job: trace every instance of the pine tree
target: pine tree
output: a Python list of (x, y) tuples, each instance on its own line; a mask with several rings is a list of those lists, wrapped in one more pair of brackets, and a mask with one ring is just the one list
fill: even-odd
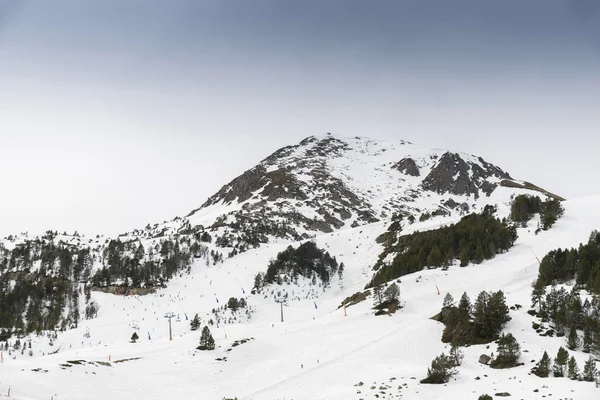
[(546, 351), (545, 351), (541, 359), (536, 365), (532, 371), (536, 376), (544, 378), (549, 376), (551, 360)]
[(464, 320), (469, 320), (471, 314), (472, 308), (470, 300), (466, 292), (464, 292), (460, 299), (458, 307), (459, 313), (459, 317)]
[(593, 382), (596, 378), (598, 375), (598, 371), (595, 360), (591, 355), (588, 360), (585, 363), (582, 377), (584, 381)]
[(379, 285), (375, 285), (373, 289), (375, 307), (383, 303), (383, 288), (381, 284), (377, 284)]
[(554, 360), (554, 373), (553, 373), (555, 377), (564, 377), (566, 368), (569, 360), (569, 355), (566, 349), (560, 347)]
[(586, 322), (583, 332), (583, 352), (588, 353), (590, 353), (592, 345), (592, 337), (591, 324), (589, 320), (589, 318)]
[(450, 351), (450, 355), (449, 356), (453, 366), (457, 367), (461, 365), (464, 359), (464, 353), (459, 346), (453, 344)]
[(532, 307), (537, 307), (539, 313), (543, 302), (543, 298), (545, 294), (545, 284), (543, 280), (539, 276), (532, 285)]
[(509, 309), (506, 304), (506, 300), (503, 292), (500, 290), (491, 295), (489, 304), (488, 309), (488, 315), (487, 320), (491, 327), (492, 335), (495, 336), (499, 334), (504, 324), (510, 321), (509, 313)]
[(385, 297), (388, 301), (398, 301), (400, 296), (400, 290), (397, 284), (396, 283), (392, 283), (385, 291), (384, 293)]
[(451, 377), (457, 374), (457, 372), (453, 366), (453, 361), (446, 354), (441, 354), (432, 361), (431, 366), (428, 370), (427, 377), (421, 381), (421, 383), (438, 384), (447, 383)]
[(567, 347), (571, 350), (576, 350), (578, 346), (579, 348), (580, 342), (576, 329), (574, 325), (572, 325), (570, 329), (569, 335), (567, 341)]
[(483, 291), (480, 292), (475, 301), (473, 308), (473, 316), (474, 324), (478, 327), (481, 337), (488, 337), (491, 331), (491, 327), (487, 323), (487, 319), (490, 296), (488, 292)]
[(502, 334), (498, 341), (498, 354), (490, 364), (491, 368), (509, 368), (517, 366), (521, 353), (520, 350), (520, 346), (517, 341), (512, 334), (508, 333), (509, 334)]
[(214, 350), (215, 346), (215, 342), (213, 337), (212, 336), (208, 327), (209, 326), (205, 326), (202, 331), (202, 332), (200, 340), (200, 346), (196, 348), (199, 350)]
[(199, 317), (197, 313), (196, 313), (194, 317), (190, 323), (190, 326), (192, 331), (197, 331), (195, 330), (199, 329), (201, 323)]
[(454, 300), (454, 299), (450, 293), (447, 293), (444, 298), (443, 302), (443, 306), (442, 309), (445, 310), (446, 310), (453, 306)]
[(579, 378), (579, 369), (576, 360), (574, 356), (571, 356), (568, 363), (568, 375), (569, 379), (574, 380), (578, 380)]
[(131, 337), (131, 341), (132, 343), (136, 343), (139, 338), (139, 337), (136, 332), (134, 332)]
[(510, 320), (508, 307), (506, 305), (504, 295), (502, 291), (490, 294), (490, 293), (483, 291), (477, 297), (473, 310), (474, 323), (481, 338), (494, 338), (501, 330), (503, 325)]

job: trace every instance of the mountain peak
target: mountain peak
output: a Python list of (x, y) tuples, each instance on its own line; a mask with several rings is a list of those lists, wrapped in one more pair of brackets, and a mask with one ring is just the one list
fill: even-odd
[(308, 238), (319, 232), (329, 232), (346, 227), (353, 227), (379, 221), (396, 213), (413, 216), (428, 213), (435, 215), (450, 215), (478, 210), (491, 202), (508, 198), (520, 188), (502, 182), (513, 182), (510, 174), (476, 156), (447, 150), (420, 148), (407, 141), (384, 141), (361, 137), (340, 137), (327, 133), (308, 137), (295, 144), (278, 149), (255, 166), (225, 185), (199, 208), (187, 215), (194, 224), (211, 224), (207, 216), (220, 215), (219, 226), (239, 226), (240, 221), (249, 224), (259, 225), (273, 236), (285, 238)]

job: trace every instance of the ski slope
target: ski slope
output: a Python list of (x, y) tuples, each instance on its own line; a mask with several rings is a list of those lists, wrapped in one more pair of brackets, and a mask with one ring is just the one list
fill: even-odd
[[(571, 247), (587, 241), (590, 231), (600, 227), (600, 196), (564, 202), (566, 213), (551, 230), (535, 235), (536, 219), (530, 221), (528, 228), (520, 228), (517, 243), (510, 251), (484, 263), (463, 268), (452, 266), (448, 271), (428, 270), (401, 277), (400, 285), (404, 308), (392, 316), (373, 316), (371, 299), (348, 308), (346, 317), (338, 307), (343, 299), (362, 289), (372, 276), (371, 269), (382, 249), (374, 240), (387, 226), (382, 222), (319, 236), (315, 240), (346, 266), (343, 279), (334, 278), (330, 287), (317, 298), (291, 302), (283, 308), (284, 322), (280, 318), (280, 306), (270, 297), (249, 294), (256, 273), (265, 271), (269, 260), (289, 244), (272, 244), (246, 252), (215, 266), (195, 265), (191, 274), (170, 281), (169, 287), (150, 295), (124, 297), (95, 292), (92, 296), (101, 306), (98, 318), (81, 322), (79, 328), (60, 333), (51, 347), (47, 337), (31, 336), (33, 356), (18, 354), (15, 360), (4, 351), (0, 369), (0, 398), (7, 398), (9, 386), (12, 399), (141, 399), (210, 399), (235, 398), (247, 400), (356, 399), (477, 399), (480, 394), (506, 392), (519, 399), (563, 398), (570, 399), (596, 399), (600, 394), (593, 384), (558, 378), (542, 379), (529, 374), (533, 360), (538, 361), (545, 349), (552, 356), (564, 342), (564, 338), (539, 337), (531, 326), (531, 317), (526, 313), (530, 304), (530, 286), (537, 273), (537, 262), (532, 251), (541, 259), (545, 253), (558, 247)], [(432, 359), (449, 348), (440, 341), (443, 326), (430, 318), (440, 310), (444, 295), (449, 292), (457, 299), (465, 290), (473, 300), (481, 290), (504, 290), (508, 305), (522, 304), (523, 308), (510, 312), (512, 319), (504, 329), (515, 336), (521, 345), (523, 366), (507, 370), (494, 370), (478, 363), (480, 354), (495, 351), (494, 344), (465, 348), (465, 359), (457, 376), (446, 385), (421, 385)], [(195, 351), (201, 331), (191, 332), (186, 318), (198, 313), (204, 324), (211, 316), (211, 310), (224, 304), (228, 297), (245, 297), (253, 312), (250, 319), (210, 327), (218, 347), (213, 351)], [(455, 221), (457, 217), (446, 217), (411, 225), (412, 230), (432, 229)], [(173, 340), (169, 341), (169, 326), (164, 316), (168, 311), (180, 315), (172, 320)], [(582, 367), (587, 354), (572, 352)], [(135, 330), (140, 337), (139, 343), (130, 343), (129, 339)], [(233, 341), (252, 338), (246, 343), (232, 348)], [(285, 285), (288, 292), (298, 293), (304, 289)], [(507, 215), (507, 205), (500, 205), (499, 216)], [(72, 359), (87, 362), (64, 367)]]

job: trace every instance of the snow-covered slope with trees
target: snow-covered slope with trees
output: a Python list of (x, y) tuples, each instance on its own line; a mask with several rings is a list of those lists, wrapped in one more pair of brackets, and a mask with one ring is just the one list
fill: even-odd
[[(361, 138), (339, 139), (328, 136), (303, 140), (299, 145), (281, 149), (219, 191), (190, 215), (109, 239), (47, 233), (43, 239), (18, 235), (4, 240), (1, 254), (8, 258), (1, 271), (2, 285), (20, 285), (36, 293), (23, 306), (22, 325), (28, 325), (27, 310), (53, 310), (57, 323), (51, 330), (46, 321), (38, 321), (31, 332), (5, 338), (0, 367), (0, 396), (8, 394), (14, 399), (197, 399), (393, 399), (477, 399), (481, 395), (505, 392), (522, 399), (561, 398), (593, 399), (600, 393), (592, 383), (559, 378), (543, 379), (528, 373), (545, 351), (553, 357), (566, 338), (542, 336), (531, 325), (541, 321), (531, 313), (531, 285), (538, 275), (538, 258), (559, 247), (575, 247), (588, 240), (591, 231), (600, 227), (599, 197), (564, 201), (565, 213), (549, 230), (538, 230), (539, 215), (518, 225), (516, 241), (503, 251), (460, 268), (458, 257), (441, 268), (426, 268), (394, 279), (400, 290), (400, 309), (393, 313), (375, 316), (373, 291), (364, 292), (376, 272), (373, 267), (393, 260), (386, 252), (392, 242), (380, 240), (394, 226), (398, 235), (430, 231), (459, 222), (464, 215), (495, 205), (494, 217), (508, 218), (514, 194), (543, 195), (530, 184), (513, 180), (507, 173), (474, 156), (437, 150), (424, 150), (406, 142), (384, 143)], [(466, 291), (473, 301), (480, 291), (504, 291), (511, 320), (501, 329), (514, 335), (521, 347), (523, 366), (498, 371), (478, 362), (480, 354), (498, 353), (495, 342), (463, 348), (465, 360), (447, 385), (420, 385), (433, 358), (451, 348), (441, 341), (444, 326), (431, 318), (441, 310), (444, 297), (449, 293), (457, 300)], [(209, 328), (215, 343), (215, 350), (197, 350), (203, 328)], [(580, 347), (570, 351), (582, 369), (588, 357)], [(363, 294), (364, 300), (342, 308), (342, 302), (355, 294)], [(64, 282), (64, 305), (51, 295)], [(200, 329), (192, 330), (189, 324), (197, 313)], [(295, 254), (301, 244), (313, 241), (315, 245)], [(171, 341), (166, 313), (173, 313)], [(82, 315), (75, 320), (72, 309), (78, 304)], [(90, 304), (94, 304), (93, 316), (84, 317)]]

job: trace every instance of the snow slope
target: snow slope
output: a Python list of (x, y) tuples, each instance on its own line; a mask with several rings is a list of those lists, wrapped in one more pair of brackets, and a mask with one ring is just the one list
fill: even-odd
[[(169, 287), (151, 295), (122, 297), (93, 292), (93, 298), (101, 304), (98, 319), (82, 322), (79, 328), (60, 333), (51, 347), (47, 337), (31, 337), (33, 356), (17, 354), (15, 360), (4, 352), (0, 372), (0, 396), (7, 394), (9, 388), (13, 399), (220, 399), (227, 397), (249, 400), (272, 399), (371, 399), (377, 398), (434, 399), (476, 399), (483, 393), (511, 392), (513, 398), (530, 399), (553, 398), (586, 399), (598, 398), (600, 391), (593, 384), (558, 378), (541, 379), (529, 374), (532, 360), (539, 360), (544, 350), (554, 355), (565, 339), (538, 336), (531, 327), (531, 317), (526, 313), (530, 300), (530, 285), (537, 273), (537, 262), (531, 250), (540, 258), (547, 252), (558, 247), (575, 246), (586, 240), (591, 230), (600, 227), (600, 196), (564, 202), (566, 213), (551, 230), (534, 235), (536, 220), (530, 221), (529, 228), (520, 228), (518, 242), (510, 251), (480, 265), (461, 268), (455, 265), (447, 271), (429, 270), (402, 277), (400, 285), (405, 308), (392, 316), (373, 316), (371, 299), (347, 309), (347, 317), (338, 306), (344, 298), (362, 289), (371, 277), (371, 269), (381, 250), (374, 238), (385, 230), (386, 222), (380, 222), (320, 235), (314, 240), (346, 265), (344, 276), (314, 300), (293, 301), (284, 307), (284, 323), (280, 319), (280, 306), (269, 297), (248, 294), (255, 274), (266, 270), (267, 262), (288, 244), (270, 244), (246, 252), (215, 266), (195, 265), (191, 273), (171, 281)], [(443, 296), (449, 291), (456, 299), (466, 290), (473, 299), (480, 290), (505, 290), (508, 305), (521, 304), (524, 308), (510, 313), (512, 318), (505, 330), (513, 333), (521, 345), (525, 366), (507, 370), (493, 370), (477, 363), (480, 353), (493, 351), (480, 346), (465, 348), (466, 357), (458, 376), (446, 385), (419, 385), (431, 360), (447, 348), (441, 341), (442, 325), (429, 319), (440, 310)], [(218, 347), (215, 351), (195, 351), (201, 331), (191, 332), (185, 317), (199, 312), (204, 324), (211, 316), (211, 310), (223, 304), (230, 297), (243, 295), (254, 310), (250, 319), (210, 327)], [(413, 230), (431, 229), (456, 220), (455, 216), (435, 219), (412, 225)], [(179, 313), (180, 321), (173, 319), (173, 338), (171, 342), (165, 312)], [(110, 366), (93, 363), (64, 367), (69, 360), (110, 362)], [(139, 332), (140, 343), (128, 343), (133, 331)], [(232, 348), (233, 341), (253, 338), (248, 342)], [(585, 358), (583, 353), (574, 353), (582, 366)], [(499, 214), (507, 214), (507, 205), (500, 204)], [(301, 290), (290, 286), (287, 291)], [(442, 291), (438, 296), (435, 285)]]

